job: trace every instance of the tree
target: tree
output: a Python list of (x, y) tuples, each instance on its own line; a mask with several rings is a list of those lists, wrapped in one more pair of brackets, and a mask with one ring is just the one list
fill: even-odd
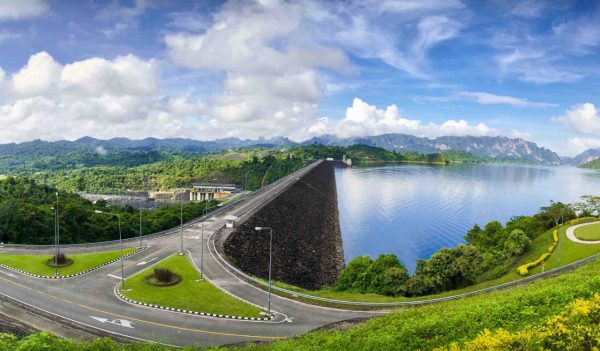
[(531, 247), (532, 242), (530, 238), (521, 230), (515, 228), (509, 235), (507, 239), (504, 244), (504, 251), (508, 256), (512, 257), (516, 257), (528, 251)]
[(580, 197), (583, 201), (577, 203), (573, 205), (574, 209), (582, 216), (594, 216), (592, 215), (600, 216), (600, 196), (584, 195)]
[(350, 261), (338, 277), (336, 282), (335, 289), (341, 291), (350, 291), (365, 292), (368, 286), (367, 272), (373, 261), (369, 256), (366, 255), (357, 257)]
[(550, 206), (541, 207), (542, 215), (547, 217), (552, 220), (554, 226), (558, 226), (559, 224), (571, 219), (576, 218), (576, 215), (570, 205), (559, 202), (555, 202), (551, 200)]
[(381, 254), (376, 260), (371, 263), (366, 273), (366, 279), (368, 283), (367, 292), (388, 295), (392, 292), (401, 290), (400, 286), (402, 286), (408, 278), (408, 273), (395, 254)]

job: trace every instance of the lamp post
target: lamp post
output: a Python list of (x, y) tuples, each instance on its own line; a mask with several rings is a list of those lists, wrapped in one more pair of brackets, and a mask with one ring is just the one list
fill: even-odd
[(56, 197), (56, 219), (55, 226), (56, 224), (55, 251), (55, 257), (54, 261), (55, 265), (55, 275), (58, 275), (58, 258), (60, 251), (59, 247), (60, 243), (60, 233), (59, 212), (59, 193), (57, 192), (55, 193)]
[(119, 215), (113, 213), (101, 211), (99, 210), (95, 210), (95, 213), (100, 214), (104, 214), (113, 216), (117, 217), (118, 221), (119, 240), (120, 244), (120, 252), (121, 274), (121, 290), (125, 290), (124, 268), (123, 257), (123, 244), (122, 240), (121, 223), (121, 219)]
[(269, 274), (268, 272), (269, 278), (268, 299), (268, 310), (269, 316), (271, 313), (271, 298), (272, 276), (272, 246), (273, 232), (272, 228), (268, 227), (255, 227), (255, 230), (258, 231), (269, 230), (270, 239), (269, 244)]
[(142, 238), (142, 209), (140, 206), (139, 211), (139, 235), (140, 243), (140, 247), (141, 249), (143, 245)]
[(180, 251), (183, 256), (184, 251), (183, 238), (183, 196), (184, 192), (181, 191), (180, 194), (180, 246)]

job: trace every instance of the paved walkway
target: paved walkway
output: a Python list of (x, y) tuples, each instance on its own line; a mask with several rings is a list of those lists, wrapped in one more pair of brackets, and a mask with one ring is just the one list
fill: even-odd
[(599, 222), (595, 221), (597, 222), (586, 223), (575, 225), (570, 227), (566, 230), (566, 234), (569, 239), (570, 240), (576, 243), (583, 244), (593, 245), (596, 244), (600, 244), (600, 240), (595, 241), (583, 240), (580, 239), (575, 236), (575, 230), (581, 227), (590, 225), (599, 224)]

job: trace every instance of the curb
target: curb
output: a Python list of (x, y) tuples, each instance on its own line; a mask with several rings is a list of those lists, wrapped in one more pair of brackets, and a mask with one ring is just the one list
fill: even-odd
[[(121, 257), (117, 258), (117, 259), (110, 261), (98, 266), (88, 269), (84, 271), (73, 274), (63, 276), (59, 275), (60, 276), (54, 276), (40, 275), (31, 273), (15, 268), (2, 264), (0, 264), (0, 267), (16, 272), (36, 278), (54, 280), (62, 279), (71, 278), (83, 275), (91, 272), (111, 264), (120, 261)], [(123, 259), (127, 258), (148, 249), (148, 247), (144, 247), (133, 252), (123, 256)]]
[(115, 288), (115, 294), (121, 299), (129, 303), (137, 305), (156, 309), (169, 311), (181, 313), (191, 315), (196, 315), (201, 316), (218, 318), (225, 319), (239, 320), (256, 321), (268, 321), (274, 319), (274, 314), (267, 318), (245, 317), (240, 316), (226, 315), (210, 313), (194, 311), (169, 307), (153, 304), (146, 303), (133, 300), (124, 296), (119, 289), (119, 283)]

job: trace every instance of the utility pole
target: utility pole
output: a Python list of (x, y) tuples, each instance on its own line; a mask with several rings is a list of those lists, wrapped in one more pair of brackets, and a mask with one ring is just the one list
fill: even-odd
[(140, 247), (141, 249), (143, 245), (142, 238), (142, 207), (140, 207), (139, 210), (139, 229), (140, 243)]
[(183, 192), (180, 192), (180, 242), (181, 248), (180, 246), (180, 251), (182, 255), (184, 254), (183, 235)]

